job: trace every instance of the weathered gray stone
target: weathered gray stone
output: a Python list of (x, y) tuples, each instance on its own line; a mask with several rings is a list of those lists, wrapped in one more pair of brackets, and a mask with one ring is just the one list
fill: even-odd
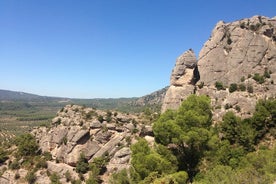
[(130, 120), (128, 116), (123, 114), (118, 114), (116, 118), (117, 118), (117, 120), (123, 123), (127, 123), (131, 121)]
[(113, 134), (109, 131), (102, 131), (98, 133), (97, 133), (94, 138), (94, 140), (95, 140), (100, 143), (104, 144), (109, 141), (112, 135)]
[(101, 121), (96, 120), (93, 120), (90, 124), (90, 128), (94, 129), (99, 128), (103, 127), (101, 126), (103, 125), (99, 122)]
[[(192, 76), (186, 77), (187, 81), (184, 80), (183, 77), (184, 76), (190, 75), (190, 71), (193, 71), (197, 63), (197, 60), (194, 51), (190, 49), (181, 55), (177, 58), (176, 63), (171, 75), (171, 85), (175, 85), (176, 86), (180, 85), (180, 86), (184, 84), (189, 83), (192, 78)], [(193, 69), (191, 70), (185, 70), (187, 69)]]
[(90, 130), (82, 130), (78, 131), (76, 135), (73, 137), (72, 142), (75, 142), (79, 144), (84, 143), (88, 140), (90, 136), (89, 131)]
[(119, 133), (117, 134), (108, 142), (94, 155), (90, 161), (94, 160), (92, 159), (95, 158), (102, 156), (107, 152), (108, 153), (117, 146), (120, 141), (125, 137), (125, 133)]
[(197, 81), (199, 79), (199, 75), (197, 69), (197, 60), (194, 52), (190, 49), (177, 58), (176, 63), (171, 75), (170, 86), (165, 95), (161, 110), (163, 112), (167, 110), (168, 109), (177, 109), (183, 100), (184, 99), (189, 95), (194, 93), (195, 89), (194, 85)]
[(107, 172), (109, 173), (113, 173), (111, 172), (117, 171), (117, 172), (123, 169), (125, 169), (129, 168), (130, 164), (129, 162), (130, 160), (130, 155), (131, 153), (130, 148), (126, 147), (123, 148), (117, 151), (107, 166)]
[[(193, 93), (200, 95), (208, 95), (211, 99), (211, 104), (213, 107), (213, 121), (220, 121), (222, 116), (229, 110), (234, 111), (243, 118), (251, 116), (257, 101), (264, 98), (275, 97), (276, 86), (274, 82), (276, 79), (276, 20), (261, 16), (255, 16), (248, 19), (244, 19), (230, 23), (218, 22), (212, 32), (211, 36), (204, 45), (199, 54), (199, 59), (197, 65), (198, 72), (200, 76), (196, 89), (190, 82), (193, 74), (195, 77), (195, 71), (189, 71), (189, 67), (183, 66), (178, 58), (171, 77), (171, 84), (166, 94), (162, 107), (162, 113), (167, 109), (177, 109), (186, 97)], [(253, 94), (246, 91), (236, 91), (232, 93), (229, 92), (229, 86), (234, 83), (240, 85), (249, 86), (253, 86)], [(260, 84), (248, 76), (253, 76), (257, 73), (263, 76), (264, 72), (270, 72), (270, 78), (266, 78), (264, 83)], [(217, 90), (215, 86), (215, 82), (222, 82), (226, 90)], [(189, 53), (184, 57), (179, 57), (189, 60)]]

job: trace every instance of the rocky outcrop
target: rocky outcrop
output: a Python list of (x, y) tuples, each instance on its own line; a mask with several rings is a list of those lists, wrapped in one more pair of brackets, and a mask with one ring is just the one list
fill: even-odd
[[(78, 179), (78, 174), (75, 168), (76, 167), (81, 154), (83, 154), (88, 162), (92, 162), (96, 158), (103, 157), (106, 158), (107, 156), (109, 161), (106, 166), (106, 170), (101, 177), (104, 183), (108, 183), (108, 177), (113, 173), (130, 167), (130, 157), (131, 153), (130, 148), (130, 144), (135, 141), (137, 137), (146, 137), (148, 141), (152, 144), (154, 139), (151, 125), (142, 125), (142, 122), (146, 122), (142, 115), (141, 116), (108, 111), (106, 112), (90, 108), (86, 108), (76, 105), (67, 105), (58, 112), (56, 117), (52, 121), (51, 127), (40, 127), (33, 129), (32, 134), (37, 138), (42, 154), (47, 152), (51, 154), (52, 160), (46, 162), (48, 166), (47, 171), (51, 173), (56, 173), (59, 175), (61, 183), (66, 183), (66, 176), (69, 173), (72, 179)], [(49, 178), (44, 170), (40, 170), (34, 174), (36, 175), (39, 183), (50, 183)], [(87, 179), (90, 176), (87, 173), (83, 176)], [(8, 175), (10, 172), (4, 172)], [(9, 180), (4, 182), (10, 182)]]
[(166, 93), (163, 103), (161, 111), (163, 112), (168, 109), (177, 109), (182, 101), (189, 95), (194, 93), (195, 87), (196, 82), (198, 81), (200, 77), (198, 71), (197, 64), (197, 60), (194, 51), (190, 49), (177, 58), (175, 66), (172, 72), (170, 82), (170, 86)]
[[(201, 87), (197, 89), (197, 94), (205, 94), (211, 97), (212, 105), (214, 108), (214, 120), (219, 121), (224, 113), (230, 110), (234, 111), (244, 118), (250, 117), (254, 109), (256, 102), (260, 99), (275, 97), (276, 86), (274, 82), (276, 78), (276, 17), (271, 19), (267, 17), (259, 16), (255, 16), (248, 19), (244, 19), (230, 23), (225, 23), (221, 21), (216, 25), (209, 40), (205, 43), (199, 55), (198, 67), (200, 72), (201, 78), (199, 82)], [(222, 90), (217, 89), (216, 82), (224, 86)], [(232, 89), (236, 84), (237, 90)]]
[[(215, 121), (219, 121), (225, 112), (230, 110), (235, 112), (244, 118), (251, 116), (255, 106), (256, 102), (260, 99), (268, 98), (276, 96), (276, 87), (275, 83), (276, 79), (276, 17), (271, 18), (260, 16), (254, 16), (254, 17), (237, 21), (230, 23), (218, 22), (212, 32), (211, 36), (204, 45), (199, 54), (198, 63), (190, 50), (177, 59), (176, 64), (171, 77), (171, 84), (166, 94), (162, 108), (163, 113), (167, 109), (177, 109), (185, 97), (194, 92), (199, 95), (204, 94), (210, 96), (213, 109), (213, 117)], [(200, 73), (200, 80), (197, 82), (191, 82), (192, 76), (196, 76)], [(194, 70), (194, 75), (188, 66), (193, 66), (193, 62), (197, 66)], [(196, 84), (196, 89), (192, 84)], [(220, 89), (218, 85), (222, 86)]]
[(263, 74), (266, 69), (274, 74), (276, 71), (276, 67), (275, 63), (276, 59), (276, 48), (275, 44), (276, 32), (276, 18), (272, 19), (261, 16), (255, 16), (248, 19), (244, 19), (230, 23), (225, 23), (221, 21), (215, 26), (209, 39), (204, 45), (201, 51), (200, 51), (198, 64), (202, 81), (206, 86), (214, 85), (215, 81), (220, 81), (228, 87), (231, 83), (237, 83), (241, 82), (241, 78), (249, 75), (253, 75), (256, 73)]
[(49, 129), (45, 127), (34, 129), (32, 133), (37, 137), (42, 152), (50, 152), (53, 158), (60, 162), (75, 167), (81, 153), (85, 155), (86, 159), (91, 161), (95, 158), (108, 154), (111, 156), (119, 149), (119, 146), (127, 145), (125, 138), (133, 135), (133, 129), (140, 129), (137, 125), (132, 124), (132, 121), (139, 122), (138, 117), (130, 115), (126, 115), (121, 113), (104, 112), (90, 108), (85, 108), (75, 105), (68, 105), (58, 112), (57, 117), (54, 118), (52, 122), (53, 126)]

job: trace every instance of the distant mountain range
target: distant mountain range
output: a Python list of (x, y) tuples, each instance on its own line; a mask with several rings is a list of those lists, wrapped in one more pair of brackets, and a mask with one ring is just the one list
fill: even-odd
[(154, 92), (150, 94), (139, 98), (135, 97), (131, 98), (104, 98), (84, 99), (66, 98), (58, 97), (54, 97), (42, 96), (34, 94), (29, 93), (12, 91), (8, 90), (0, 90), (0, 102), (10, 102), (19, 101), (26, 102), (31, 103), (29, 102), (50, 103), (58, 103), (62, 105), (70, 104), (74, 104), (83, 105), (100, 109), (114, 109), (122, 111), (127, 111), (138, 112), (146, 106), (150, 107), (152, 106), (157, 107), (161, 106), (164, 97), (168, 87), (159, 90)]
[(46, 101), (59, 100), (69, 100), (69, 98), (51, 97), (46, 96), (42, 96), (34, 94), (22, 92), (19, 92), (7, 90), (1, 90), (0, 88), (0, 100), (3, 101), (12, 101), (16, 100), (23, 101), (43, 101), (48, 100)]

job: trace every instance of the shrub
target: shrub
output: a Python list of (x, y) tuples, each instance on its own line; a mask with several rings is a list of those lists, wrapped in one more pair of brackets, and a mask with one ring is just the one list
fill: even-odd
[(262, 77), (259, 73), (255, 73), (257, 74), (254, 74), (253, 79), (260, 84), (261, 84), (265, 82), (265, 79), (263, 75)]
[(48, 163), (47, 165), (46, 159), (45, 159), (41, 158), (43, 159), (39, 159), (36, 165), (36, 168), (47, 168), (48, 167)]
[(69, 171), (67, 170), (65, 174), (66, 182), (70, 182), (72, 179), (72, 177)]
[(109, 181), (110, 184), (127, 184), (131, 183), (130, 180), (129, 176), (128, 178), (128, 173), (126, 169), (124, 169), (119, 172), (112, 174), (112, 175)]
[(226, 110), (232, 108), (232, 105), (227, 103), (225, 106), (225, 108)]
[(70, 183), (75, 184), (81, 184), (82, 183), (81, 180), (77, 179), (79, 180), (74, 180)]
[(67, 136), (64, 136), (61, 141), (64, 145), (67, 145), (68, 139), (67, 141)]
[(264, 75), (262, 75), (266, 78), (270, 78), (270, 74), (271, 70), (270, 72), (266, 69), (265, 68)]
[(229, 36), (227, 39), (227, 43), (229, 46), (232, 42), (231, 38)]
[(32, 156), (36, 155), (39, 147), (34, 137), (30, 134), (23, 134), (16, 138), (16, 144), (18, 147), (18, 154), (21, 156)]
[(245, 77), (243, 75), (241, 78), (241, 82), (244, 82), (245, 81)]
[(59, 182), (60, 177), (56, 174), (58, 173), (54, 173), (50, 176), (51, 184), (61, 184), (60, 180)]
[(241, 110), (240, 106), (236, 105), (235, 108), (236, 111), (237, 109), (237, 112), (240, 112)]
[[(100, 174), (100, 175), (104, 173), (106, 170), (106, 165), (109, 159), (108, 160), (108, 155), (104, 156), (103, 156), (95, 158), (94, 159), (92, 163), (90, 163), (89, 168), (90, 166), (90, 170), (94, 171), (94, 173), (92, 173), (97, 175)], [(94, 169), (97, 168), (96, 170)]]
[(199, 89), (203, 88), (204, 84), (204, 82), (200, 82), (199, 86), (198, 84)]
[(252, 85), (248, 85), (247, 87), (247, 91), (250, 93), (253, 93), (253, 86)]
[(245, 84), (241, 83), (243, 84), (239, 84), (238, 89), (241, 91), (246, 91), (246, 87)]
[(9, 168), (13, 170), (21, 168), (20, 167), (18, 160), (14, 160), (9, 166)]
[(241, 29), (245, 29), (246, 27), (245, 22), (241, 22), (243, 23), (240, 23), (240, 27)]
[(78, 161), (76, 165), (76, 172), (78, 173), (85, 174), (89, 169), (89, 165), (86, 159), (84, 154), (82, 152), (79, 157)]
[(17, 172), (16, 171), (14, 178), (16, 180), (18, 180), (20, 178), (20, 174)]
[(238, 88), (237, 84), (235, 83), (231, 83), (229, 89), (230, 94), (231, 93), (237, 90)]
[(6, 151), (2, 148), (0, 146), (0, 166), (2, 162), (3, 163), (8, 159), (8, 155)]
[(107, 116), (106, 119), (107, 122), (111, 122), (112, 118), (111, 116)]
[(103, 116), (101, 115), (99, 116), (98, 117), (98, 121), (100, 121), (102, 123), (104, 120)]
[(225, 89), (222, 82), (218, 81), (215, 83), (215, 86), (218, 91), (219, 90), (224, 90)]
[(46, 160), (47, 161), (48, 161), (52, 160), (52, 156), (50, 152), (44, 152), (43, 155)]
[(32, 184), (35, 183), (36, 179), (36, 176), (34, 171), (29, 171), (25, 177), (25, 178), (28, 183), (28, 184)]

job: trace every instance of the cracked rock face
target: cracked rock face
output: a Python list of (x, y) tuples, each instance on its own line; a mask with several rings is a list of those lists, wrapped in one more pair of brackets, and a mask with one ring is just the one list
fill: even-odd
[(249, 75), (253, 75), (256, 73), (263, 74), (266, 68), (273, 73), (276, 72), (275, 61), (276, 63), (276, 48), (275, 44), (276, 32), (276, 19), (270, 19), (266, 17), (259, 16), (255, 16), (249, 19), (244, 19), (230, 23), (225, 23), (221, 21), (215, 26), (209, 39), (204, 45), (201, 51), (200, 50), (198, 65), (201, 77), (201, 81), (206, 85), (212, 85), (217, 81), (219, 81), (226, 85), (230, 85), (230, 83), (236, 83), (240, 82), (241, 78)]
[(194, 51), (190, 49), (177, 58), (175, 66), (172, 72), (170, 82), (170, 86), (166, 93), (163, 103), (161, 111), (163, 112), (168, 109), (177, 109), (182, 101), (189, 95), (194, 93), (194, 85), (197, 81), (199, 79), (199, 75), (195, 75), (196, 71), (198, 71), (197, 68), (197, 60)]
[[(213, 108), (213, 120), (216, 122), (220, 121), (223, 115), (228, 111), (233, 111), (238, 115), (244, 118), (250, 117), (254, 111), (258, 99), (275, 98), (276, 94), (276, 30), (276, 17), (272, 18), (261, 16), (255, 16), (253, 17), (244, 19), (230, 23), (218, 22), (213, 30), (211, 35), (204, 45), (199, 54), (198, 63), (193, 53), (190, 49), (177, 59), (176, 64), (171, 76), (171, 84), (166, 94), (162, 108), (162, 113), (167, 109), (177, 109), (185, 98), (189, 95), (193, 93), (200, 95), (208, 95), (211, 99), (211, 104)], [(264, 78), (261, 83), (253, 78), (256, 74)], [(216, 88), (216, 82), (220, 82), (224, 88), (220, 90)], [(234, 84), (239, 87), (234, 91), (230, 90), (230, 86)], [(194, 69), (191, 69), (193, 65), (195, 63)]]

